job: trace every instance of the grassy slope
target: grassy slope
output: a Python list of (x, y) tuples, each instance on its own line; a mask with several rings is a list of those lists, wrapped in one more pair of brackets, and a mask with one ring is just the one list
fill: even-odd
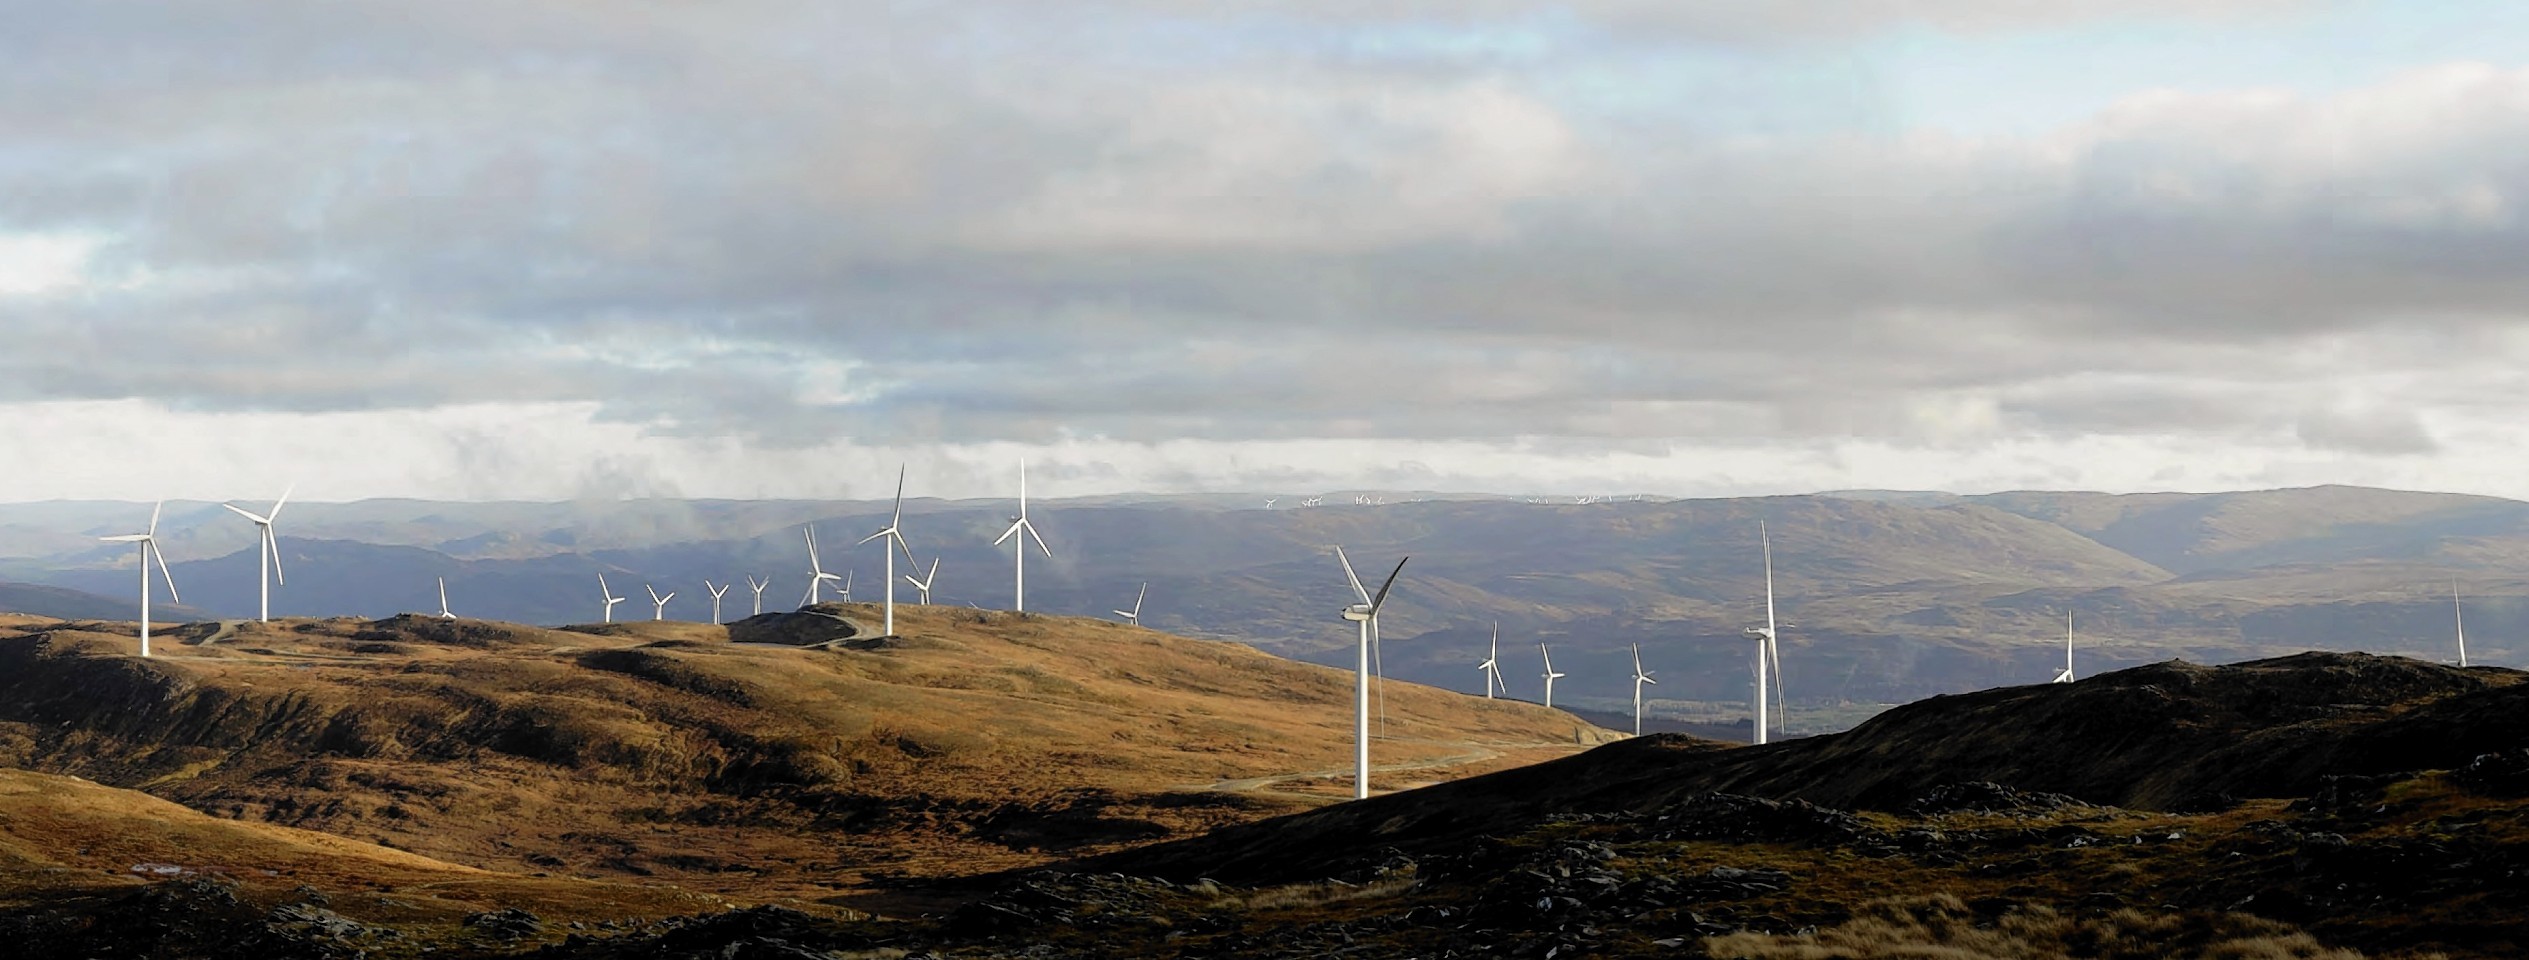
[[(648, 877), (746, 895), (827, 895), (879, 876), (930, 875), (1039, 862), (1058, 853), (1111, 849), (1313, 806), (1339, 795), (1340, 781), (1303, 775), (1345, 769), (1349, 755), (1350, 678), (1231, 644), (1201, 642), (1104, 622), (900, 606), (899, 641), (830, 650), (729, 643), (723, 627), (669, 622), (558, 630), (420, 618), (189, 626), (146, 662), (119, 625), (0, 620), (0, 761), (144, 790), (226, 818), (307, 827), (489, 869), (619, 878)], [(1385, 790), (1567, 754), (1606, 735), (1563, 713), (1392, 683), (1385, 698), (1393, 735), (1375, 745)], [(875, 609), (835, 608), (874, 623)]]

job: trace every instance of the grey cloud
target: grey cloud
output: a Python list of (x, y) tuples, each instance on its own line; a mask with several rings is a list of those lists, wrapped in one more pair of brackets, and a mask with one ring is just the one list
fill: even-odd
[(2329, 408), (2310, 411), (2300, 419), (2297, 429), (2299, 440), (2313, 449), (2370, 455), (2413, 455), (2434, 453), (2440, 449), (2439, 443), (2411, 410)]
[[(0, 357), (0, 398), (152, 396), (194, 408), (337, 410), (501, 401), (600, 401), (606, 418), (680, 435), (740, 434), (777, 446), (830, 440), (1577, 436), (1629, 441), (1877, 434), (1939, 445), (2007, 431), (2233, 431), (2295, 423), (2313, 446), (2392, 436), (2296, 416), (2281, 397), (2327, 374), (2289, 367), (2257, 348), (2307, 334), (2515, 316), (2528, 301), (2516, 198), (2529, 195), (2529, 119), (2492, 93), (2529, 89), (2523, 74), (2460, 68), (2325, 101), (2148, 97), (2046, 140), (1981, 144), (1871, 137), (1633, 142), (1625, 131), (1545, 94), (1541, 75), (1257, 55), (1201, 70), (1096, 29), (1118, 17), (1316, 16), (1329, 23), (1520, 16), (1526, 5), (1368, 5), (1366, 14), (1146, 3), (980, 7), (966, 16), (800, 3), (574, 13), (562, 6), (468, 3), (404, 9), (343, 4), (195, 5), (164, 21), (115, 5), (82, 5), (1, 46), (0, 229), (108, 233), (94, 268), (111, 284), (71, 300), (0, 299), (0, 317), (31, 349)], [(1903, 20), (1992, 27), (2104, 14), (2102, 2), (1607, 3), (1570, 8), (1610, 29), (1648, 22), (1694, 37), (1810, 37)], [(2174, 365), (2187, 375), (2084, 394), (2066, 375)], [(2348, 155), (2325, 138), (2350, 127), (2392, 142)], [(2226, 15), (2269, 5), (2171, 2), (2155, 10)], [(2209, 346), (2232, 360), (2217, 368), (2172, 357)], [(593, 490), (639, 485), (619, 470), (592, 478)]]

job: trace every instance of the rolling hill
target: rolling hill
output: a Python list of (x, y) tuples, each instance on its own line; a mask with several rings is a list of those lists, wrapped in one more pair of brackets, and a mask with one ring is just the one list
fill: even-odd
[[(12, 613), (61, 619), (137, 619), (138, 601), (132, 596), (115, 597), (44, 585), (0, 582), (0, 614)], [(153, 603), (153, 619), (182, 620), (200, 618), (200, 610), (185, 604)]]
[[(871, 637), (877, 611), (865, 605), (833, 605), (721, 626), (650, 621), (553, 629), (420, 617), (191, 624), (169, 631), (160, 656), (138, 660), (127, 624), (0, 619), (0, 764), (138, 790), (231, 820), (313, 829), (489, 871), (671, 881), (689, 890), (819, 898), (890, 876), (926, 876), (1160, 839), (1320, 804), (1346, 790), (1351, 716), (1349, 676), (1231, 644), (1190, 640), (1116, 623), (900, 606), (897, 638)], [(1431, 782), (1570, 753), (1611, 736), (1563, 713), (1394, 682), (1385, 689), (1380, 790)]]
[[(1057, 554), (1030, 566), (1030, 606), (1040, 611), (1099, 616), (1149, 584), (1148, 624), (1187, 635), (1236, 640), (1287, 656), (1335, 664), (1348, 657), (1334, 544), (1371, 566), (1415, 556), (1388, 618), (1385, 657), (1391, 675), (1467, 691), (1481, 689), (1472, 664), (1498, 620), (1513, 695), (1536, 697), (1536, 643), (1549, 643), (1566, 673), (1557, 700), (1596, 711), (1626, 709), (1628, 646), (1638, 643), (1661, 680), (1652, 709), (1678, 723), (1726, 723), (1747, 697), (1743, 627), (1762, 615), (1755, 522), (1770, 524), (1786, 619), (1786, 676), (1796, 732), (1838, 730), (1886, 704), (2048, 677), (2058, 663), (2065, 616), (2077, 621), (2084, 675), (2173, 658), (2225, 663), (2312, 649), (2450, 656), (2452, 580), (2458, 582), (2477, 660), (2518, 664), (2529, 654), (2529, 504), (2479, 497), (2328, 487), (2220, 494), (2008, 493), (1976, 496), (1870, 493), (1723, 500), (1530, 503), (1511, 498), (1399, 498), (1389, 504), (1262, 509), (1260, 497), (1159, 497), (1040, 501), (1035, 516)], [(767, 610), (800, 602), (803, 521), (820, 524), (831, 569), (851, 571), (862, 601), (884, 588), (876, 548), (840, 545), (883, 522), (883, 504), (643, 500), (616, 504), (442, 504), (383, 502), (294, 505), (281, 537), (292, 583), (274, 594), (281, 615), (381, 617), (436, 608), (435, 579), (444, 577), (460, 614), (553, 625), (596, 618), (598, 573), (636, 596), (644, 583), (682, 591), (669, 615), (701, 619), (700, 584), (770, 576)], [(111, 597), (128, 590), (128, 557), (81, 538), (118, 524), (115, 504), (0, 505), (0, 525), (53, 552), (0, 561), (0, 572)], [(1005, 502), (909, 501), (907, 529), (924, 562), (941, 557), (940, 603), (1007, 607), (1010, 556), (989, 544), (1006, 522)], [(168, 542), (186, 598), (220, 617), (251, 615), (256, 590), (251, 531), (214, 505), (171, 505)], [(742, 589), (732, 611), (754, 609)]]

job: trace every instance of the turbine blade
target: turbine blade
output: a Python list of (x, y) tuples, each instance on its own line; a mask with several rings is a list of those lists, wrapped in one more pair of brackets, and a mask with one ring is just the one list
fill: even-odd
[(259, 525), (267, 525), (271, 522), (266, 518), (247, 511), (232, 504), (222, 503), (222, 507)]
[(285, 504), (287, 503), (295, 488), (295, 482), (285, 487), (285, 491), (275, 503), (266, 519), (267, 523), (276, 520)]
[(905, 467), (900, 465), (899, 482), (896, 493), (890, 527), (891, 530), (900, 525), (901, 513), (901, 504), (905, 482)]
[(864, 545), (869, 542), (885, 537), (894, 532), (894, 527), (891, 525), (890, 527), (873, 534), (856, 543), (856, 545)]
[(113, 542), (128, 543), (148, 541), (152, 539), (148, 534), (139, 534), (137, 535), (127, 535), (104, 537), (98, 538), (102, 542)]
[(151, 521), (148, 530), (149, 535), (154, 538), (155, 531), (158, 527), (163, 509), (163, 501), (159, 501), (153, 508), (153, 512)]
[(1053, 555), (1041, 536), (1032, 525), (1023, 519), (1021, 523), (1026, 529), (1026, 536), (1033, 539), (1039, 547), (1044, 556), (1051, 559)]
[(1777, 627), (1773, 576), (1770, 558), (1770, 537), (1765, 528), (1764, 522), (1760, 519), (1760, 535), (1764, 557), (1766, 592), (1767, 623), (1769, 642)]
[(1000, 545), (1006, 541), (1012, 536), (1018, 534), (1022, 527), (1021, 522), (1015, 520), (1010, 527), (998, 538), (993, 543), (994, 547)]
[(283, 571), (282, 559), (277, 543), (277, 538), (271, 526), (267, 524), (263, 528), (265, 547), (270, 553), (276, 582), (282, 585), (286, 585), (286, 577)]
[(150, 556), (154, 558), (168, 589), (171, 601), (181, 602), (176, 586), (172, 579), (172, 574), (164, 560), (163, 551), (159, 550), (153, 538), (144, 549)]
[(1367, 604), (1371, 600), (1370, 595), (1357, 576), (1342, 548), (1337, 545), (1336, 552), (1348, 581), (1355, 591), (1361, 603)]
[(1374, 618), (1383, 605), (1398, 577), (1401, 573), (1402, 568), (1410, 557), (1401, 559), (1376, 596), (1370, 602), (1370, 615)]

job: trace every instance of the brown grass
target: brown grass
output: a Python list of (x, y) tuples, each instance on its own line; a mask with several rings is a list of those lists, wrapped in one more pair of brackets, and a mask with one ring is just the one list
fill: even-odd
[(2123, 908), (2097, 917), (2075, 917), (2041, 906), (2023, 906), (1993, 918), (1980, 917), (1954, 895), (1940, 894), (1924, 897), (1878, 900), (1862, 905), (1850, 921), (1814, 933), (1790, 936), (1744, 933), (1706, 939), (1704, 948), (1717, 960), (2117, 960), (2363, 960), (2358, 951), (2324, 947), (2307, 934), (2283, 923), (2237, 913), (2157, 913)]
[[(20, 618), (0, 623), (0, 763), (137, 788), (227, 819), (301, 827), (501, 873), (653, 881), (752, 898), (832, 899), (878, 876), (940, 876), (1020, 866), (1307, 808), (1348, 795), (1348, 781), (1310, 779), (1349, 762), (1350, 678), (1339, 671), (1275, 658), (1240, 645), (1190, 640), (1103, 621), (898, 607), (900, 642), (869, 651), (730, 644), (722, 627), (644, 622), (560, 631), (468, 620), (306, 620), (243, 624), (211, 646), (212, 625), (177, 630), (144, 662), (122, 626)], [(1532, 706), (1393, 682), (1387, 692), (1394, 737), (1374, 744), (1381, 789), (1483, 772), (1575, 752), (1573, 717)], [(838, 605), (848, 616), (875, 623), (875, 607)]]

